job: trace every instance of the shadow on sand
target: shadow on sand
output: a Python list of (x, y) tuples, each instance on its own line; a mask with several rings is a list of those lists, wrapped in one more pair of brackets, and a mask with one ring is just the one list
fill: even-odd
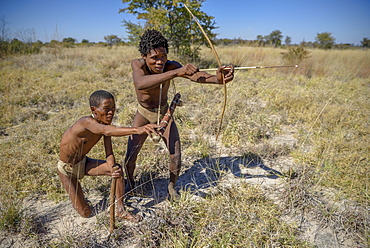
[[(201, 191), (210, 187), (215, 187), (226, 174), (232, 173), (234, 177), (247, 179), (258, 178), (276, 179), (283, 176), (282, 173), (267, 166), (263, 162), (262, 158), (254, 154), (248, 154), (244, 156), (230, 157), (208, 157), (195, 161), (193, 166), (182, 173), (177, 182), (177, 188), (180, 189), (192, 192), (198, 196), (203, 197), (206, 195)], [(146, 183), (145, 190), (142, 191), (145, 196), (152, 199), (143, 206), (147, 208), (151, 207), (167, 199), (167, 186), (169, 182), (169, 178), (158, 178)], [(257, 169), (255, 170), (245, 170), (247, 169)]]

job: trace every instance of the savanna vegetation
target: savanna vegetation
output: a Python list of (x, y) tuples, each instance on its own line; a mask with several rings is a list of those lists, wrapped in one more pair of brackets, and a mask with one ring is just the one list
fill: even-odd
[[(177, 78), (169, 91), (174, 94), (180, 91), (185, 106), (175, 111), (182, 141), (184, 170), (192, 167), (195, 160), (222, 155), (222, 147), (232, 150), (230, 156), (257, 157), (263, 160), (273, 160), (283, 156), (294, 157), (294, 166), (282, 172), (283, 188), (276, 202), (267, 196), (260, 187), (243, 182), (229, 187), (217, 187), (201, 201), (192, 200), (195, 192), (183, 190), (180, 201), (157, 211), (157, 219), (144, 220), (140, 225), (133, 227), (122, 224), (113, 241), (98, 242), (93, 233), (76, 232), (53, 240), (45, 239), (45, 230), (36, 210), (32, 215), (25, 214), (28, 199), (38, 197), (49, 199), (57, 204), (68, 199), (56, 173), (60, 136), (77, 118), (89, 114), (88, 97), (95, 90), (106, 89), (116, 96), (117, 110), (114, 124), (124, 126), (130, 125), (136, 110), (136, 102), (131, 75), (130, 61), (139, 55), (136, 48), (129, 46), (96, 47), (82, 46), (69, 48), (56, 45), (42, 48), (39, 53), (10, 56), (0, 60), (0, 156), (1, 166), (0, 181), (0, 228), (5, 235), (20, 235), (25, 240), (33, 240), (41, 247), (102, 247), (123, 246), (128, 236), (135, 236), (140, 247), (307, 247), (315, 245), (301, 237), (299, 223), (292, 221), (284, 221), (284, 217), (310, 213), (324, 227), (329, 226), (338, 233), (342, 233), (358, 247), (370, 246), (369, 217), (370, 125), (370, 50), (310, 50), (300, 47), (286, 49), (266, 47), (226, 46), (217, 48), (222, 63), (244, 66), (299, 64), (298, 68), (237, 71), (234, 81), (228, 85), (228, 103), (220, 137), (216, 142), (214, 138), (221, 112), (223, 97), (222, 87), (196, 84)], [(142, 165), (137, 172), (137, 177), (144, 181), (167, 176), (167, 154), (158, 154), (152, 142), (146, 142), (138, 161)], [(109, 193), (110, 178), (83, 178), (83, 186), (87, 192), (98, 189), (103, 198)], [(200, 67), (218, 67), (208, 48), (202, 48), (198, 63)], [(293, 146), (270, 142), (288, 129), (293, 131), (295, 142)], [(119, 162), (123, 160), (127, 138), (113, 138), (114, 150)], [(104, 158), (103, 146), (99, 145), (90, 152), (91, 157)], [(106, 211), (98, 219), (97, 229), (108, 226)], [(210, 164), (221, 181), (223, 175), (215, 164)]]

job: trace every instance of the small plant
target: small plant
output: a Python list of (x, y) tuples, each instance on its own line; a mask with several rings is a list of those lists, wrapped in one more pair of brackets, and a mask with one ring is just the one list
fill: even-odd
[(21, 230), (23, 215), (23, 210), (22, 205), (23, 199), (18, 197), (13, 194), (9, 193), (5, 193), (0, 196), (1, 201), (0, 202), (0, 229), (15, 233), (20, 231)]
[(309, 51), (305, 50), (306, 49), (302, 46), (297, 46), (295, 47), (289, 47), (287, 53), (282, 53), (283, 60), (284, 60), (289, 64), (298, 64), (304, 60), (305, 59), (309, 57)]

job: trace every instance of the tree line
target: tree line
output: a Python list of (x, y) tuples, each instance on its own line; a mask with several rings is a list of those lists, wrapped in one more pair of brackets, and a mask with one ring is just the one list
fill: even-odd
[[(354, 47), (358, 47), (353, 44), (347, 43), (335, 43), (335, 39), (330, 32), (317, 33), (317, 35), (314, 42), (310, 41), (302, 41), (298, 44), (291, 44), (291, 36), (286, 36), (283, 44), (283, 36), (281, 30), (276, 30), (265, 36), (259, 35), (258, 34), (255, 40), (247, 40), (239, 38), (230, 39), (226, 38), (220, 39), (216, 39), (215, 41), (217, 45), (237, 45), (260, 46), (269, 46), (278, 47), (285, 46), (283, 47), (292, 46), (297, 46), (297, 45), (309, 48), (332, 49), (330, 48), (339, 49), (344, 49)], [(370, 38), (364, 38), (360, 43), (361, 43), (360, 47), (365, 48), (370, 48)]]

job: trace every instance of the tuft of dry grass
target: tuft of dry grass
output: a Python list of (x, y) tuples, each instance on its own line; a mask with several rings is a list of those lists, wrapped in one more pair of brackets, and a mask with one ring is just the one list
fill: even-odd
[(139, 231), (142, 235), (141, 242), (141, 247), (246, 247), (244, 246), (252, 247), (308, 247), (308, 244), (297, 239), (296, 234), (296, 226), (281, 223), (279, 208), (264, 196), (261, 191), (250, 185), (244, 183), (230, 188), (220, 188), (216, 194), (209, 195), (205, 200), (192, 200), (192, 193), (188, 192), (183, 192), (180, 202), (176, 203), (163, 211), (158, 211), (155, 221), (151, 221), (140, 226)]

